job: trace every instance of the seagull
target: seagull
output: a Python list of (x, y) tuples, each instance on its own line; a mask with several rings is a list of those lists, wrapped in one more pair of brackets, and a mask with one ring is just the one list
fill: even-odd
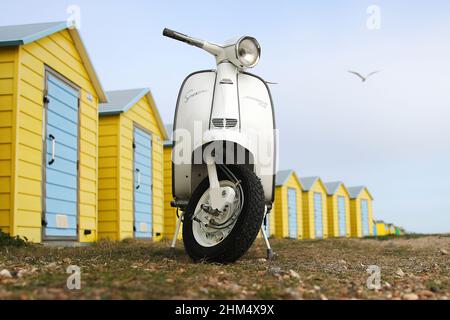
[(363, 76), (359, 73), (355, 71), (348, 71), (348, 72), (357, 76), (360, 78), (361, 78), (362, 82), (366, 82), (368, 78), (375, 74), (379, 73), (381, 71), (375, 71), (370, 73), (366, 76), (365, 77)]

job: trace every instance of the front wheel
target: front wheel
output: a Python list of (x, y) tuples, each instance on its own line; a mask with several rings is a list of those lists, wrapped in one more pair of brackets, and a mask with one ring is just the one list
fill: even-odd
[(194, 261), (204, 260), (209, 262), (230, 263), (240, 258), (250, 248), (257, 236), (262, 223), (265, 209), (264, 192), (261, 182), (254, 172), (242, 166), (232, 165), (234, 166), (218, 166), (218, 176), (221, 187), (229, 187), (234, 189), (236, 196), (233, 203), (229, 204), (223, 212), (212, 214), (203, 209), (204, 205), (209, 206), (209, 179), (207, 178), (197, 187), (192, 196), (185, 213), (183, 228), (183, 239), (185, 250)]

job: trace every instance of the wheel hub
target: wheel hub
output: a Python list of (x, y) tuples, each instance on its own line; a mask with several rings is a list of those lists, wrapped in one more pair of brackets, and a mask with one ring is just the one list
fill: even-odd
[(210, 189), (206, 190), (197, 204), (192, 225), (194, 237), (199, 244), (205, 247), (211, 247), (216, 245), (223, 241), (231, 232), (235, 225), (241, 210), (241, 202), (242, 204), (241, 194), (233, 182), (225, 180), (220, 182), (220, 186), (224, 188), (222, 196), (226, 197), (228, 190), (235, 194), (233, 198), (228, 200), (221, 211), (212, 208), (211, 204)]

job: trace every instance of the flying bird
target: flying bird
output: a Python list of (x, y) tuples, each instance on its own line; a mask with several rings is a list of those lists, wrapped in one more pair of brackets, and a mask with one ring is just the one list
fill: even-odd
[(374, 75), (375, 74), (379, 73), (381, 71), (375, 71), (370, 73), (366, 76), (364, 76), (359, 73), (355, 71), (347, 71), (350, 73), (355, 75), (361, 79), (363, 81), (361, 82), (366, 82), (368, 78)]

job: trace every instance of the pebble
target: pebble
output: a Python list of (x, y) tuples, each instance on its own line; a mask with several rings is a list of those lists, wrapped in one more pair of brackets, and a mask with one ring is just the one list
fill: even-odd
[(422, 297), (426, 298), (430, 298), (434, 296), (434, 293), (432, 291), (428, 290), (423, 290), (419, 292), (419, 296)]
[(241, 286), (237, 285), (239, 284), (233, 283), (231, 284), (230, 284), (228, 289), (233, 293), (236, 293), (234, 294), (241, 292), (242, 290), (241, 291)]
[(396, 272), (396, 275), (401, 278), (405, 276), (405, 274), (402, 269), (399, 268)]
[(419, 296), (418, 295), (413, 293), (408, 293), (410, 294), (405, 294), (402, 296), (403, 300), (418, 300), (419, 298)]
[(268, 271), (269, 274), (275, 275), (279, 275), (283, 272), (282, 271), (280, 267), (271, 267)]
[(202, 287), (199, 289), (200, 292), (204, 294), (208, 294), (209, 292), (210, 291), (206, 288)]
[(12, 278), (12, 276), (10, 272), (11, 271), (6, 270), (8, 269), (4, 269), (0, 271), (0, 279), (1, 277), (6, 278)]
[(28, 272), (24, 269), (20, 269), (17, 273), (17, 277), (19, 278), (23, 278), (27, 273)]
[(442, 255), (448, 255), (449, 253), (446, 249), (442, 248), (440, 249), (439, 250)]
[(295, 271), (291, 269), (290, 271), (289, 269), (289, 275), (294, 278), (299, 279), (300, 277), (300, 275)]
[(286, 296), (292, 299), (298, 300), (302, 298), (302, 296), (300, 292), (299, 291), (292, 288), (286, 288), (283, 292), (285, 296)]

